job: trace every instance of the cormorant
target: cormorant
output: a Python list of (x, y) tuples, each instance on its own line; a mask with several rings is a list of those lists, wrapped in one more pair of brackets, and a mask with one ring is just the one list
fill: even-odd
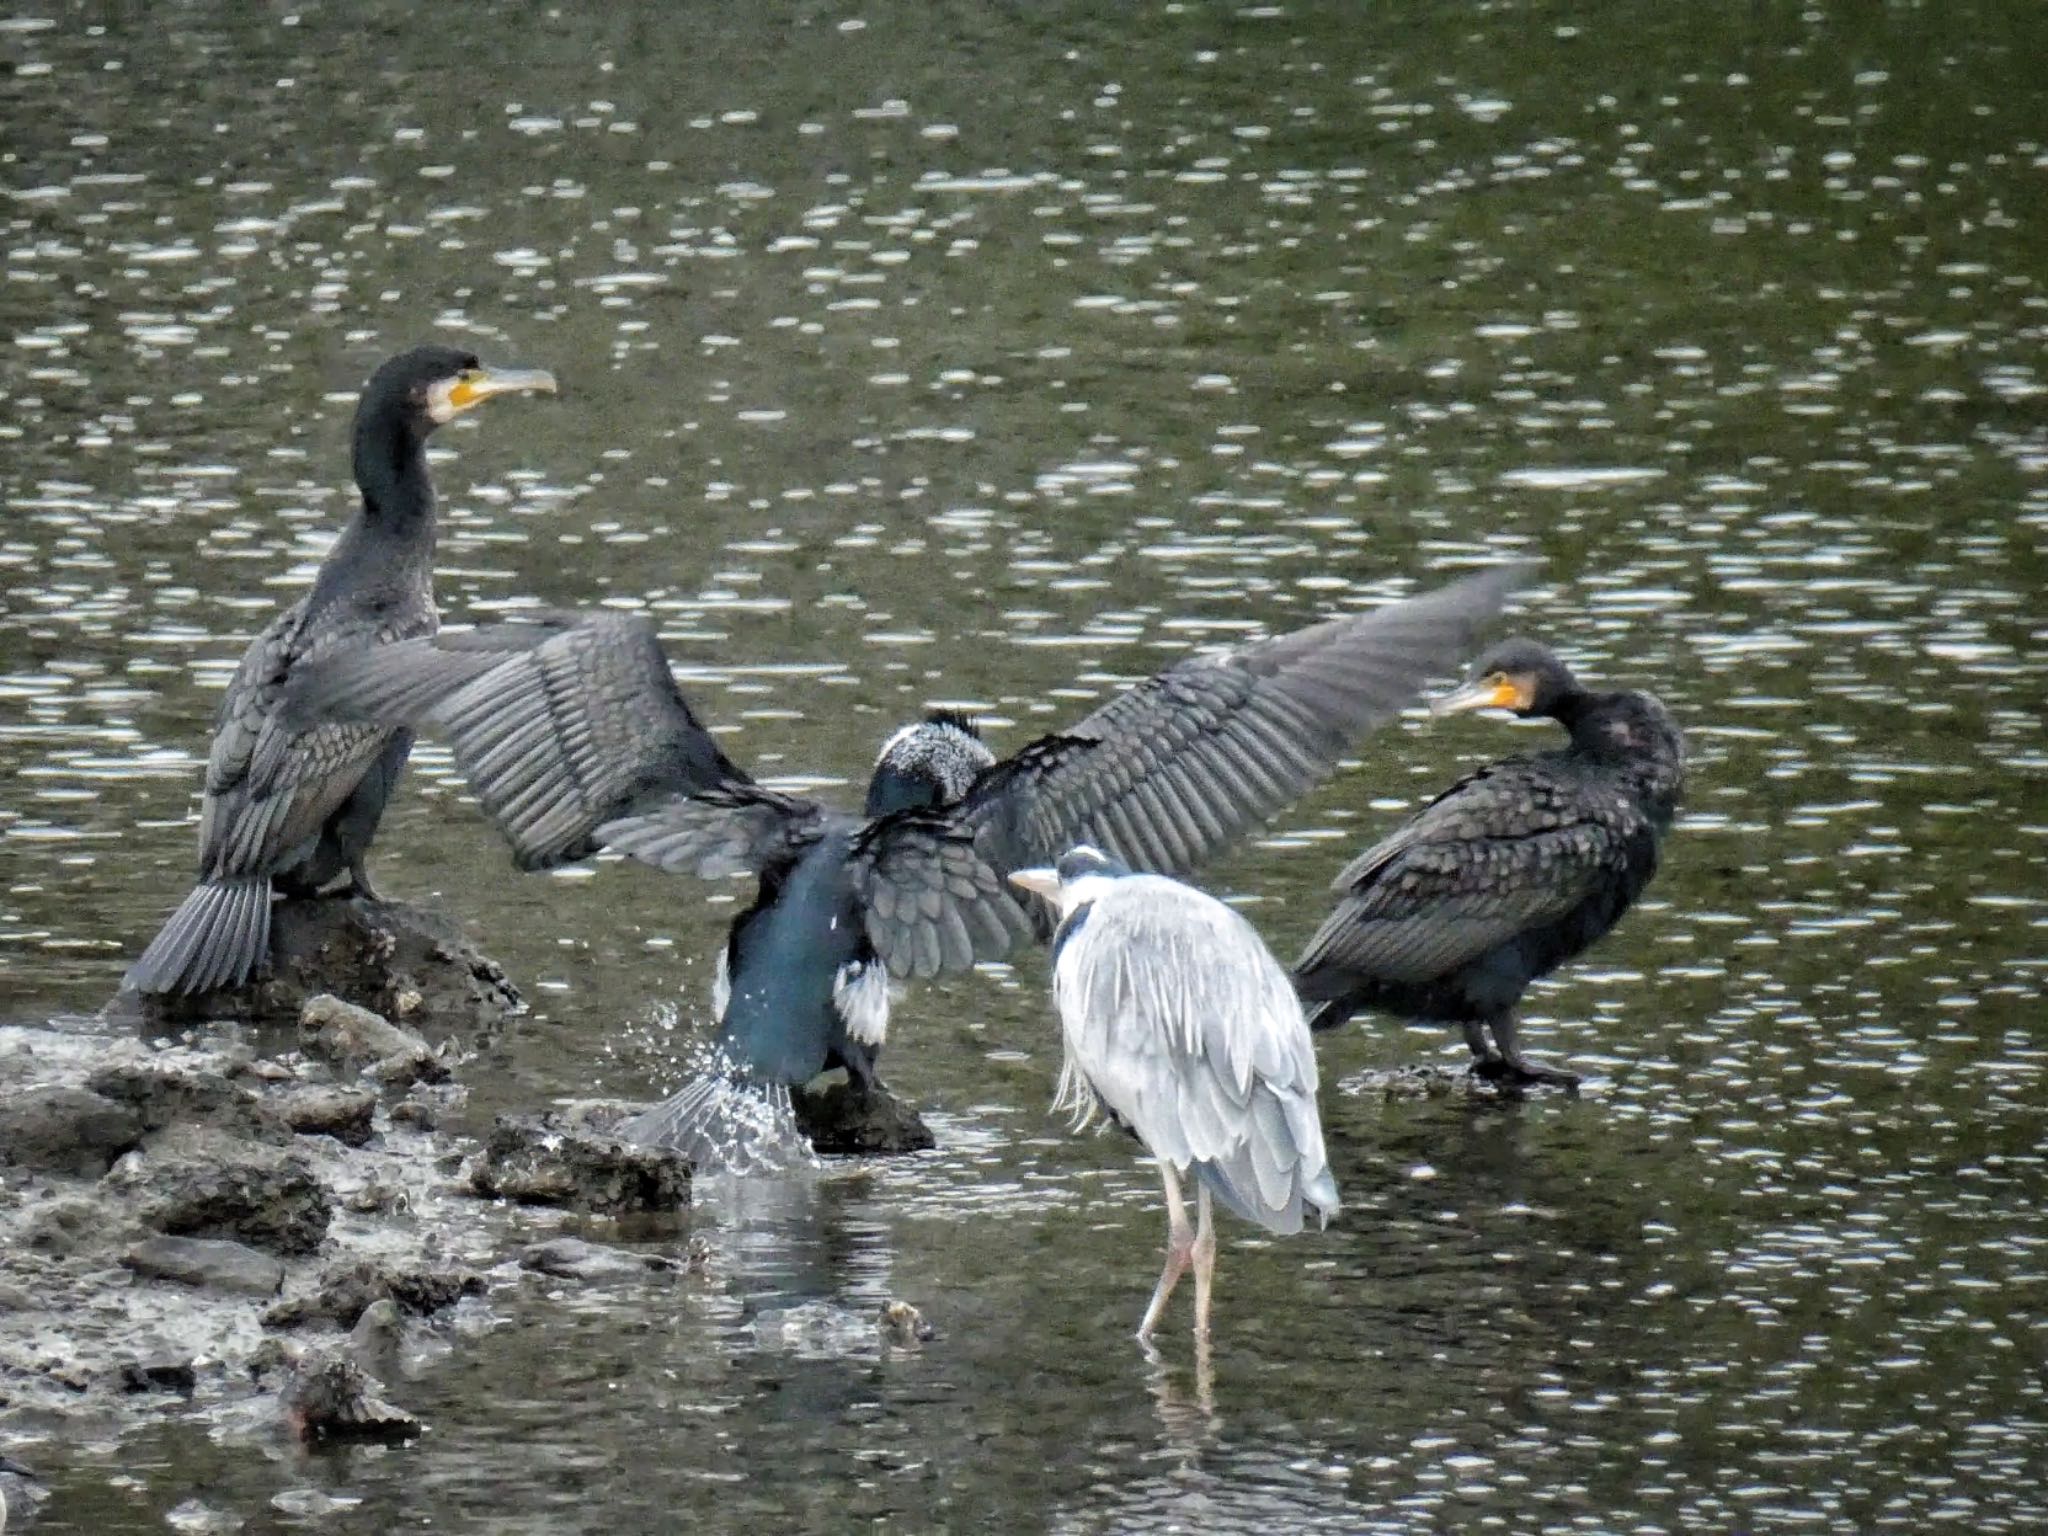
[(1344, 895), (1293, 968), (1314, 1029), (1334, 1028), (1362, 1008), (1462, 1025), (1478, 1074), (1498, 1079), (1576, 1084), (1576, 1075), (1527, 1063), (1516, 1045), (1515, 1008), (1527, 985), (1583, 951), (1612, 928), (1654, 875), (1684, 784), (1683, 736), (1662, 703), (1646, 692), (1588, 692), (1550, 650), (1528, 639), (1502, 642), (1479, 660), (1468, 683), (1435, 703), (1437, 713), (1492, 707), (1555, 720), (1571, 733), (1565, 748), (1497, 761), (1468, 775), (1344, 869), (1332, 886)]
[[(1060, 914), (1053, 940), (1053, 995), (1061, 1021), (1064, 1060), (1054, 1107), (1069, 1109), (1078, 1131), (1100, 1110), (1139, 1139), (1156, 1161), (1165, 1191), (1169, 1233), (1165, 1264), (1137, 1336), (1152, 1334), (1182, 1273), (1193, 1265), (1196, 1288), (1194, 1330), (1208, 1335), (1215, 1249), (1212, 1196), (1241, 1217), (1279, 1235), (1297, 1233), (1309, 1209), (1324, 1223), (1338, 1208), (1338, 1190), (1328, 1167), (1316, 1101), (1317, 1069), (1311, 1037), (1287, 972), (1241, 913), (1207, 894), (1163, 876), (1137, 874), (1097, 849), (1083, 845), (1064, 854), (1053, 867), (1012, 872), (1010, 882), (1047, 898)], [(1198, 1222), (1189, 1228), (1180, 1181), (1192, 1173), (1196, 1183)]]
[[(726, 1072), (757, 1084), (798, 1085), (836, 1065), (867, 1087), (888, 1025), (891, 978), (928, 977), (1001, 957), (1034, 926), (1002, 878), (1087, 840), (1146, 870), (1183, 874), (1320, 782), (1366, 727), (1397, 712), (1434, 672), (1450, 666), (1530, 571), (1499, 567), (1423, 595), (1212, 655), (1196, 655), (1119, 694), (1069, 730), (1042, 737), (999, 763), (966, 720), (944, 713), (895, 733), (877, 761), (861, 817), (758, 785), (724, 758), (677, 691), (651, 625), (637, 616), (561, 613), (351, 656), (306, 677), (297, 707), (308, 717), (437, 723), (451, 736), (458, 764), (526, 868), (546, 867), (601, 843), (657, 867), (713, 878), (745, 871), (758, 879), (756, 901), (734, 921), (720, 957), (715, 1000)], [(701, 1155), (715, 1138), (697, 1128), (719, 1096), (707, 1077), (625, 1127), (627, 1135)]]
[(294, 730), (281, 718), (282, 695), (295, 673), (310, 662), (434, 633), (439, 624), (431, 589), (436, 517), (424, 444), (435, 428), (499, 393), (555, 389), (547, 372), (486, 369), (466, 350), (425, 345), (391, 358), (376, 370), (362, 392), (353, 423), (353, 469), (362, 502), (303, 598), (275, 618), (249, 645), (221, 703), (204, 783), (197, 885), (126, 974), (123, 985), (145, 994), (197, 994), (246, 982), (268, 958), (271, 894), (310, 895), (346, 871), (352, 893), (375, 899), (363, 862), (383, 810), (410, 751), (412, 731), (373, 723), (322, 723)]

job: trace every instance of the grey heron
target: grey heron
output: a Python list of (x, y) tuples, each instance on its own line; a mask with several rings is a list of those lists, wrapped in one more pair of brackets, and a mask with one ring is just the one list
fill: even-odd
[[(1060, 916), (1054, 939), (1053, 992), (1062, 1027), (1064, 1061), (1054, 1108), (1071, 1109), (1076, 1130), (1101, 1111), (1135, 1135), (1154, 1156), (1164, 1186), (1169, 1232), (1164, 1268), (1138, 1331), (1142, 1340), (1153, 1333), (1182, 1274), (1192, 1265), (1196, 1287), (1194, 1330), (1202, 1338), (1209, 1333), (1215, 1247), (1212, 1199), (1277, 1235), (1299, 1232), (1310, 1209), (1324, 1222), (1338, 1209), (1338, 1191), (1328, 1168), (1316, 1101), (1317, 1071), (1311, 1038), (1287, 973), (1243, 915), (1212, 896), (1164, 876), (1137, 874), (1092, 846), (1066, 852), (1053, 867), (1014, 871), (1010, 881), (1053, 902)], [(1191, 1174), (1196, 1185), (1197, 1224), (1189, 1228), (1181, 1184)]]

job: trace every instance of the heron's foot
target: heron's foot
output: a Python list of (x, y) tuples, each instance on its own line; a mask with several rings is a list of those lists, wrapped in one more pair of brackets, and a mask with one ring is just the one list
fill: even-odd
[(360, 865), (351, 865), (349, 883), (342, 893), (352, 898), (372, 903), (383, 904), (384, 900), (372, 884), (366, 870)]

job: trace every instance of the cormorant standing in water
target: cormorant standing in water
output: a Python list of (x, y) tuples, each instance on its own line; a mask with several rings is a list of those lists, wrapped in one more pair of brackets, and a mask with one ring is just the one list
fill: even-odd
[[(1151, 873), (1183, 874), (1323, 780), (1365, 728), (1397, 712), (1434, 673), (1454, 665), (1529, 568), (1495, 568), (1418, 597), (1181, 663), (1119, 694), (1069, 730), (1040, 738), (999, 763), (966, 720), (943, 713), (895, 734), (878, 759), (860, 817), (760, 786), (724, 758), (677, 691), (651, 625), (630, 615), (558, 613), (352, 656), (305, 677), (294, 707), (307, 716), (441, 725), (473, 790), (508, 838), (522, 867), (545, 867), (603, 844), (660, 868), (711, 878), (745, 872), (758, 879), (756, 901), (734, 921), (719, 959), (718, 1006), (724, 1078), (787, 1089), (837, 1065), (868, 1086), (887, 1027), (891, 978), (928, 977), (1002, 957), (1035, 926), (1003, 878), (1085, 841)], [(701, 1080), (625, 1127), (637, 1139), (717, 1155), (717, 1080)]]
[(1477, 662), (1471, 681), (1435, 704), (1437, 713), (1494, 707), (1554, 719), (1571, 733), (1564, 748), (1497, 761), (1465, 777), (1346, 868), (1333, 884), (1344, 897), (1311, 940), (1293, 971), (1313, 1029), (1333, 1029), (1361, 1008), (1462, 1025), (1478, 1074), (1499, 1079), (1577, 1084), (1576, 1075), (1527, 1063), (1516, 1044), (1514, 1009), (1529, 983), (1579, 954), (1610, 930), (1652, 878), (1684, 785), (1683, 736), (1662, 703), (1646, 692), (1588, 692), (1551, 650), (1521, 638), (1498, 645)]
[(296, 672), (310, 662), (434, 633), (438, 623), (431, 587), (436, 518), (424, 444), (436, 427), (493, 396), (511, 391), (554, 391), (554, 379), (542, 371), (487, 370), (466, 350), (425, 345), (387, 360), (367, 382), (354, 416), (353, 467), (362, 505), (317, 573), (313, 588), (252, 640), (221, 704), (204, 784), (198, 883), (124, 978), (124, 986), (146, 994), (197, 994), (246, 982), (268, 959), (271, 894), (310, 895), (346, 871), (352, 893), (375, 899), (364, 866), (365, 854), (411, 747), (412, 732), (373, 723), (321, 723), (297, 730), (282, 718), (283, 693)]

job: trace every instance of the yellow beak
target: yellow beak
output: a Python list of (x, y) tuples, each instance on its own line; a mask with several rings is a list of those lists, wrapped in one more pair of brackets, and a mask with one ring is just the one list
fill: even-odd
[(558, 384), (550, 372), (539, 369), (501, 369), (479, 368), (465, 373), (455, 381), (447, 396), (450, 406), (457, 412), (469, 409), (496, 395), (521, 392), (555, 394)]
[(1010, 883), (1056, 904), (1059, 898), (1060, 883), (1056, 871), (1051, 868), (1031, 868), (1011, 872), (1008, 877)]
[(1431, 702), (1431, 712), (1436, 715), (1490, 708), (1514, 710), (1526, 707), (1529, 692), (1512, 678), (1492, 677), (1472, 681)]

